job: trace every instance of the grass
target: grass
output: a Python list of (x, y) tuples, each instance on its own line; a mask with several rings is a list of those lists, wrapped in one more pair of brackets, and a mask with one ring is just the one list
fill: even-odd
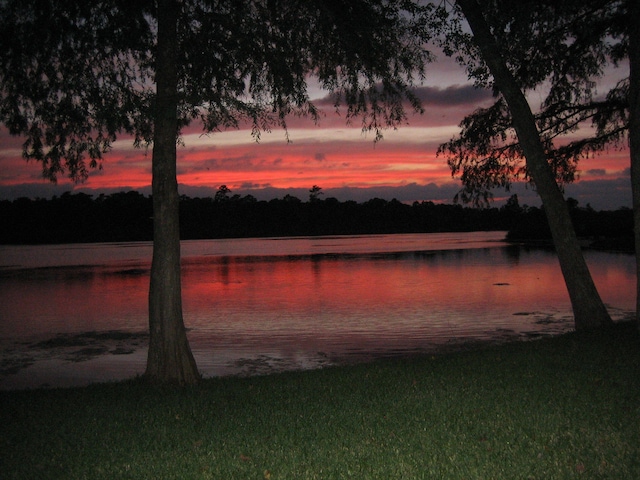
[(197, 387), (184, 389), (151, 387), (137, 381), (89, 386), (85, 388), (0, 392), (0, 470), (2, 478), (88, 478), (283, 479), (381, 478), (493, 479), (640, 478), (640, 340), (634, 325), (623, 324), (603, 333), (565, 335), (560, 337), (441, 356), (386, 360), (370, 364), (248, 378), (208, 379)]

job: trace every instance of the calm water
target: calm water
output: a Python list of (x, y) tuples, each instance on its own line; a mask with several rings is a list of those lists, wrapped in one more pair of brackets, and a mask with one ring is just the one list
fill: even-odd
[[(504, 232), (191, 241), (183, 243), (183, 299), (185, 323), (198, 365), (205, 376), (262, 373), (368, 360), (382, 356), (420, 352), (438, 352), (464, 343), (536, 338), (573, 329), (569, 300), (555, 256), (548, 251), (509, 246), (502, 242)], [(18, 388), (43, 385), (76, 385), (94, 381), (126, 378), (143, 372), (146, 359), (147, 298), (151, 243), (123, 243), (0, 247), (0, 346), (2, 353), (0, 388)], [(586, 257), (600, 292), (616, 320), (630, 315), (634, 307), (635, 269), (632, 255), (586, 251)]]

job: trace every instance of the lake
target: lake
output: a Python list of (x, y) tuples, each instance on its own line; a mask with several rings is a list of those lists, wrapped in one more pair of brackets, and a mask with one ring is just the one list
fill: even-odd
[[(387, 356), (442, 352), (488, 343), (533, 339), (570, 331), (574, 327), (569, 300), (555, 254), (545, 249), (509, 245), (503, 241), (506, 232), (453, 233), (186, 241), (182, 243), (184, 319), (196, 361), (203, 376), (264, 374), (272, 372), (366, 361)], [(122, 379), (143, 373), (146, 360), (147, 300), (152, 245), (147, 242), (32, 246), (0, 246), (0, 389), (46, 386), (67, 386)], [(597, 286), (614, 319), (630, 318), (635, 307), (635, 268), (633, 255), (590, 251), (584, 253)]]

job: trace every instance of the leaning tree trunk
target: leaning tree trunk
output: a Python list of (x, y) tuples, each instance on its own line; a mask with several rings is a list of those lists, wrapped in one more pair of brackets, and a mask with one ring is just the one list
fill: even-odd
[(533, 181), (544, 205), (558, 258), (568, 291), (573, 310), (576, 330), (592, 329), (611, 323), (611, 319), (598, 293), (585, 261), (574, 230), (566, 203), (547, 160), (534, 117), (524, 95), (502, 58), (495, 40), (490, 31), (477, 0), (457, 0), (472, 30), (476, 44), (479, 48), (493, 76), (497, 87), (504, 97), (510, 109), (515, 129), (526, 160), (527, 170)]
[(629, 47), (630, 81), (629, 106), (630, 111), (629, 130), (629, 140), (631, 171), (631, 179), (634, 217), (635, 253), (637, 274), (636, 283), (636, 322), (640, 330), (640, 3), (636, 0), (629, 0), (627, 3), (630, 9), (629, 28)]
[(177, 91), (176, 47), (177, 41), (177, 6), (175, 0), (160, 0), (158, 4), (158, 37), (156, 57), (156, 73), (157, 95), (154, 123), (154, 138), (152, 162), (152, 181), (154, 232), (153, 252), (149, 296), (149, 316), (150, 338), (146, 371), (145, 375), (152, 382), (186, 385), (197, 383), (200, 377), (186, 335), (182, 314), (181, 288), (179, 219), (179, 200), (176, 175)]

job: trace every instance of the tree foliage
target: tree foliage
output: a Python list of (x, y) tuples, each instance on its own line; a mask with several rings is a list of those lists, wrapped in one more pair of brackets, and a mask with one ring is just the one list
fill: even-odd
[[(314, 75), (322, 87), (334, 93), (336, 107), (344, 106), (347, 119), (361, 118), (363, 128), (379, 133), (386, 127), (399, 125), (406, 117), (402, 102), (408, 98), (414, 108), (421, 109), (411, 90), (412, 80), (421, 74), (430, 57), (416, 37), (409, 34), (419, 27), (407, 14), (419, 8), (404, 0), (381, 1), (211, 0), (188, 0), (182, 2), (178, 18), (178, 113), (180, 130), (197, 120), (207, 133), (250, 124), (255, 138), (275, 125), (286, 127), (289, 115), (321, 115), (309, 96), (308, 81)], [(0, 51), (0, 120), (12, 134), (24, 137), (23, 153), (25, 158), (41, 162), (44, 176), (53, 181), (65, 173), (74, 180), (85, 180), (91, 168), (101, 168), (104, 156), (120, 133), (131, 135), (138, 146), (152, 142), (155, 83), (154, 58), (157, 41), (157, 23), (154, 2), (115, 0), (84, 2), (71, 0), (24, 2), (19, 0), (3, 0), (0, 4)]]
[[(579, 160), (610, 147), (622, 146), (628, 127), (628, 82), (622, 62), (627, 56), (628, 35), (627, 2), (620, 0), (574, 0), (566, 2), (527, 0), (516, 4), (499, 0), (482, 3), (482, 8), (510, 72), (530, 100), (541, 97), (541, 103), (535, 111), (535, 119), (548, 161), (560, 186), (576, 180)], [(491, 199), (491, 190), (497, 187), (508, 189), (513, 181), (531, 179), (523, 160), (523, 153), (514, 129), (510, 111), (501, 93), (495, 90), (492, 77), (471, 35), (464, 29), (464, 19), (458, 6), (442, 6), (433, 18), (440, 33), (440, 44), (447, 54), (456, 57), (479, 88), (493, 88), (497, 98), (492, 106), (478, 109), (462, 121), (460, 135), (440, 147), (439, 152), (445, 155), (453, 175), (460, 175), (463, 185), (458, 197), (465, 202), (484, 203)], [(614, 86), (608, 86), (601, 80), (615, 69), (621, 78)]]
[(0, 67), (0, 121), (8, 127), (10, 134), (24, 136), (23, 157), (42, 162), (43, 176), (51, 180), (66, 172), (71, 179), (80, 180), (87, 177), (89, 168), (101, 167), (102, 158), (120, 132), (135, 135), (137, 140), (150, 138), (151, 73), (152, 34), (148, 18), (150, 3), (121, 1), (75, 2), (66, 0), (25, 2), (7, 0), (0, 3)]

